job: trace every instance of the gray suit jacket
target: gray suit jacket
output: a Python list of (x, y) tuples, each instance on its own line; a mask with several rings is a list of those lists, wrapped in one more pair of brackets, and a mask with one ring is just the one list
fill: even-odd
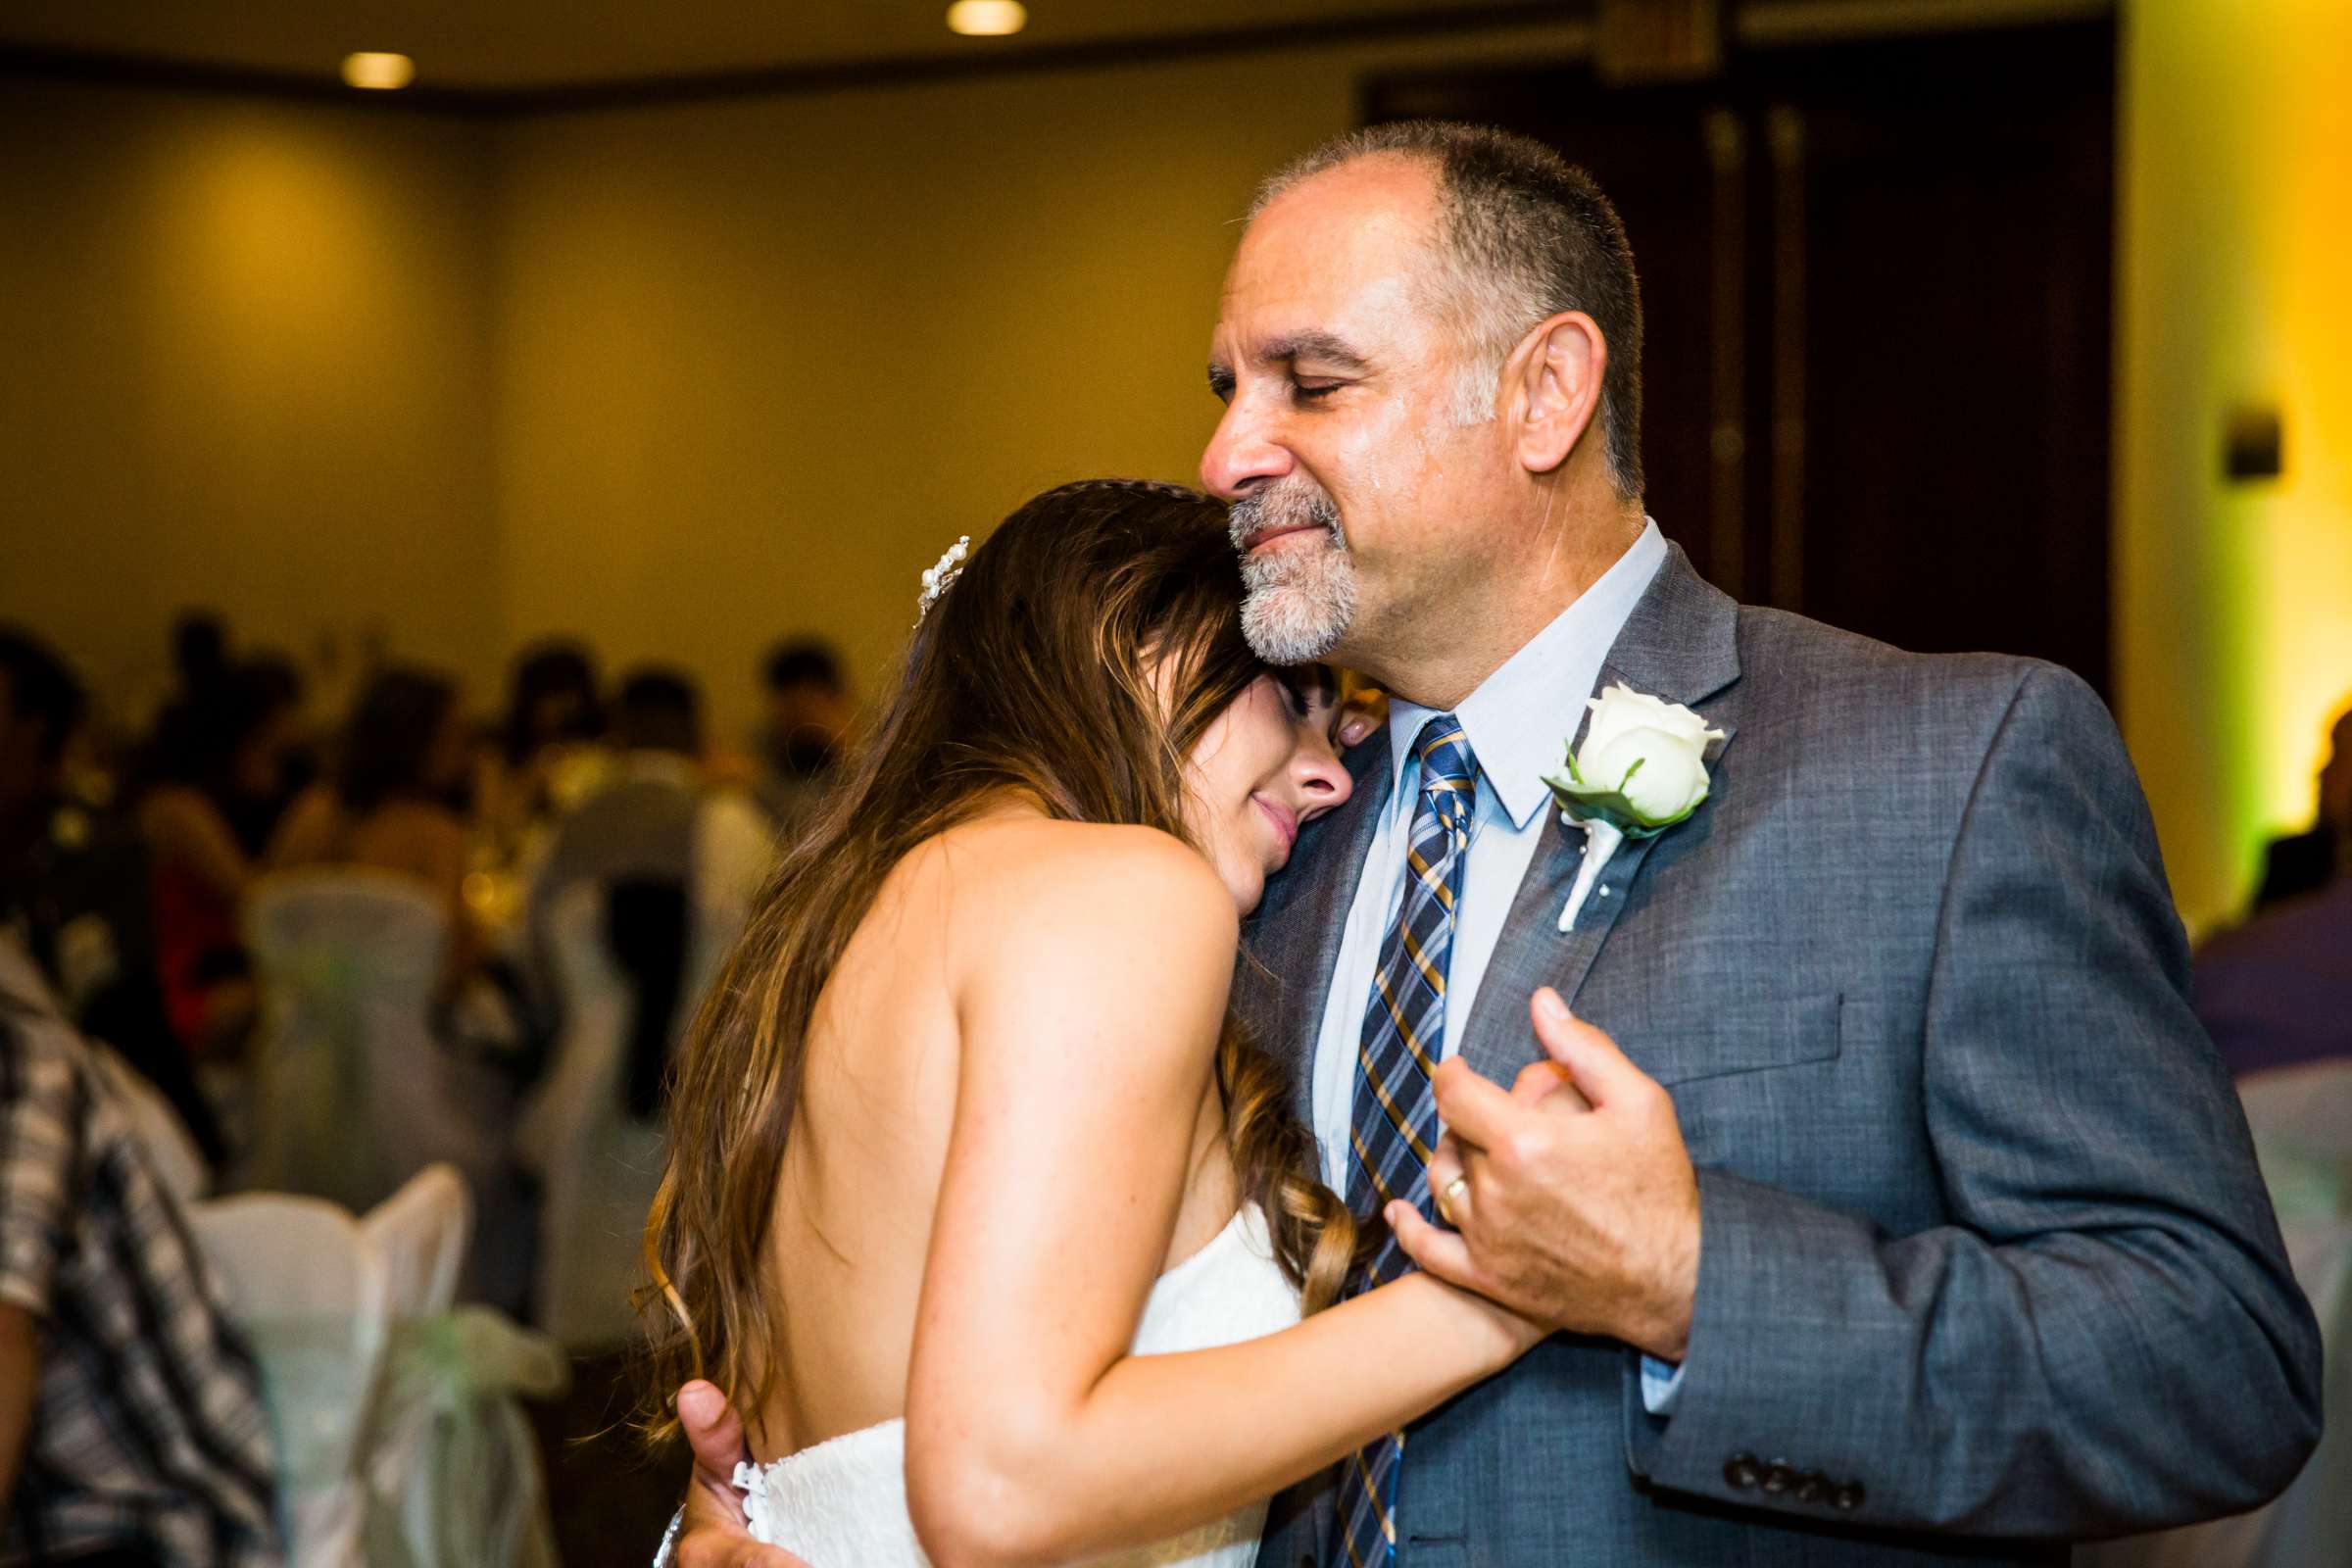
[[(1582, 833), (1547, 824), (1459, 1044), (1469, 1062), (1503, 1084), (1536, 1054), (1525, 999), (1548, 982), (1671, 1092), (1699, 1180), (1703, 1235), (1695, 1313), (1677, 1412), (1662, 1421), (1644, 1411), (1634, 1352), (1613, 1343), (1560, 1336), (1415, 1426), (1401, 1479), (1399, 1559), (1408, 1568), (2009, 1561), (2064, 1562), (2064, 1540), (2149, 1529), (2250, 1507), (2284, 1488), (2318, 1440), (2320, 1363), (2317, 1326), (2288, 1269), (2232, 1089), (2184, 1000), (2188, 960), (2142, 796), (2108, 713), (2084, 684), (2054, 666), (2003, 656), (1913, 656), (1780, 612), (1741, 608), (1703, 582), (1676, 550), (1629, 620), (1599, 677), (1697, 708), (1732, 736), (1697, 815), (1656, 840), (1624, 846), (1570, 935), (1554, 924), (1584, 850)], [(1311, 1055), (1349, 900), (1389, 784), (1386, 740), (1353, 754), (1354, 801), (1310, 828), (1253, 922), (1236, 998), (1268, 1048), (1294, 1061), (1303, 1116)], [(1259, 1563), (1284, 1568), (1318, 1560), (1331, 1491), (1319, 1482), (1278, 1500)]]

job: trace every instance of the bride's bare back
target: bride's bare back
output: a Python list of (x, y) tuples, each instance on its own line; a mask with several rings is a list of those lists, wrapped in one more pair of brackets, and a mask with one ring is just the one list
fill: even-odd
[(1215, 1069), (1238, 936), (1238, 899), (1214, 867), (1172, 836), (1142, 827), (1062, 822), (1007, 811), (942, 835), (895, 866), (814, 1008), (799, 1118), (788, 1140), (761, 1284), (777, 1310), (776, 1392), (755, 1415), (752, 1450), (764, 1463), (851, 1434), (889, 1433), (888, 1473), (860, 1484), (905, 1505), (906, 1530), (936, 1561), (1046, 1564), (1150, 1545), (1244, 1511), (1503, 1365), (1533, 1342), (1532, 1326), (1423, 1275), (1393, 1282), (1280, 1332), (1205, 1348), (1133, 1354), (1138, 1327), (1160, 1273), (1212, 1241), (1237, 1211), (1240, 1187), (1223, 1145)]
[[(1021, 808), (998, 812), (927, 842), (893, 869), (822, 992), (809, 1032), (799, 1117), (790, 1136), (765, 1251), (768, 1285), (781, 1306), (780, 1379), (753, 1428), (753, 1449), (763, 1460), (904, 1415), (921, 1290), (964, 1058), (958, 1000), (974, 962), (1002, 962), (1006, 933), (1038, 928), (1040, 900), (1062, 901), (1069, 885), (1055, 868), (1123, 855), (1186, 853), (1149, 830), (1056, 822)], [(1203, 1247), (1235, 1212), (1237, 1193), (1213, 1088), (1188, 1109), (1194, 1127), (1182, 1174), (1170, 1172), (1175, 1221), (1159, 1256), (1163, 1268)], [(1053, 1117), (1061, 1099), (1058, 1069), (1042, 1060), (1004, 1115)], [(1023, 1205), (1050, 1205), (1056, 1195), (1049, 1188), (1021, 1195)], [(1212, 1026), (1198, 1041), (1204, 1071), (1217, 1044)], [(1215, 1017), (1223, 996), (1181, 1009)], [(1166, 1224), (1164, 1203), (1138, 1224)]]

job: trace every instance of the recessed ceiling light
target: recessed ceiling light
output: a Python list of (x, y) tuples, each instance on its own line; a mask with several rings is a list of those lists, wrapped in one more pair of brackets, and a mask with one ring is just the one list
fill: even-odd
[(1016, 33), (1025, 26), (1027, 16), (1026, 7), (1018, 0), (954, 0), (947, 13), (948, 25), (956, 33), (971, 36), (1002, 36)]
[(357, 52), (347, 56), (342, 65), (342, 77), (351, 87), (374, 90), (392, 90), (405, 87), (414, 80), (415, 69), (412, 59), (404, 54), (376, 52)]

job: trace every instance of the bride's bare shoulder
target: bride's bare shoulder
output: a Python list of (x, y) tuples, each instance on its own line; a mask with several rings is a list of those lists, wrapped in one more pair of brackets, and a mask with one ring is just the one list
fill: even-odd
[(1222, 951), (1228, 964), (1239, 919), (1231, 894), (1205, 858), (1170, 834), (1147, 827), (1074, 822), (1028, 814), (1005, 814), (963, 824), (934, 838), (909, 857), (912, 876), (937, 888), (952, 922), (969, 938), (996, 937), (1032, 947), (1049, 938), (1069, 957), (1144, 943), (1164, 954), (1172, 942)]

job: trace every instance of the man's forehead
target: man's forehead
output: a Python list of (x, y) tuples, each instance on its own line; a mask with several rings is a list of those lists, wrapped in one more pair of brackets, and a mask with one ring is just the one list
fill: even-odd
[(1350, 180), (1351, 166), (1313, 177), (1268, 204), (1245, 233), (1226, 276), (1220, 304), (1219, 342), (1235, 355), (1255, 354), (1318, 331), (1359, 337), (1381, 336), (1417, 304), (1416, 285), (1428, 264), (1429, 193), (1406, 180)]

